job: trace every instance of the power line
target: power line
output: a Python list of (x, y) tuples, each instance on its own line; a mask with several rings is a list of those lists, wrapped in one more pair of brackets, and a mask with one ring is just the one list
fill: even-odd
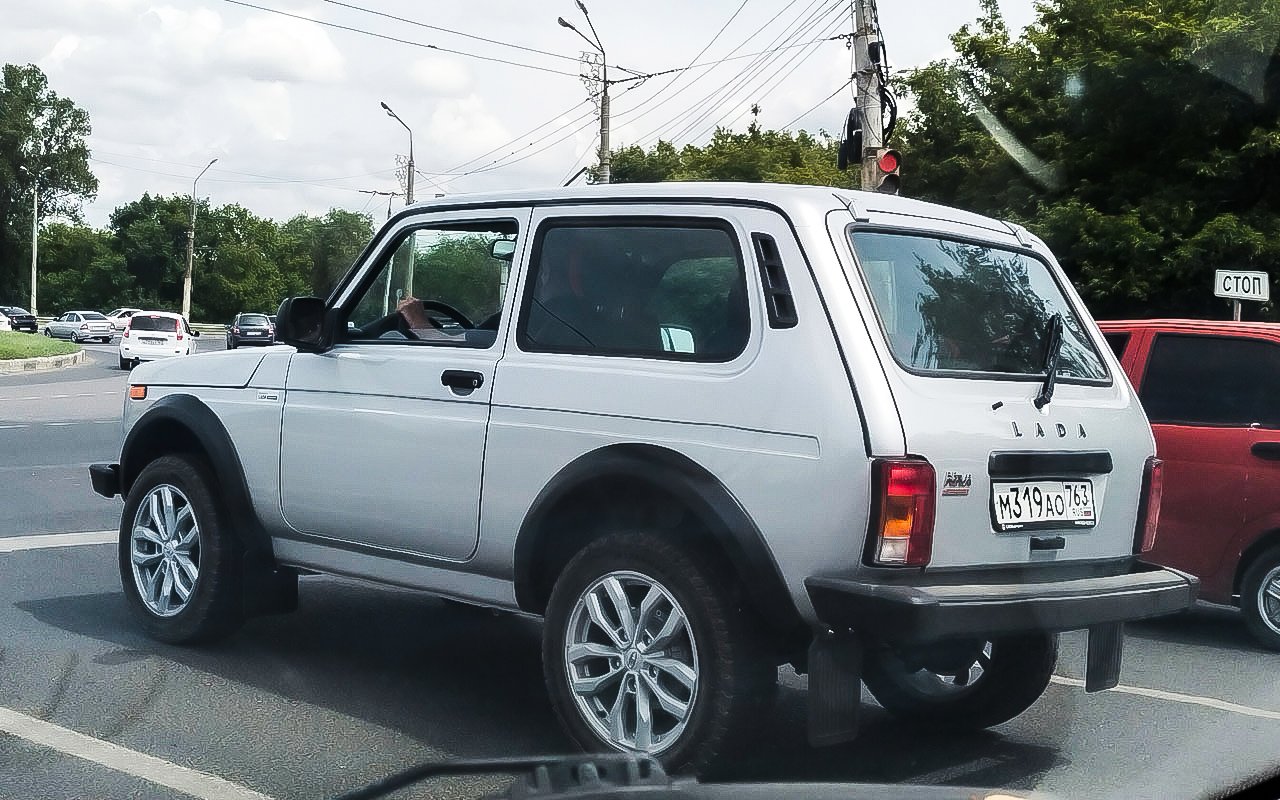
[[(735, 81), (725, 87), (719, 87), (693, 108), (691, 115), (685, 115), (686, 123), (670, 136), (671, 141), (679, 140), (701, 125), (731, 98), (748, 86), (760, 74), (782, 56), (776, 52), (752, 62)], [(787, 26), (774, 40), (771, 45), (779, 41), (788, 42), (818, 26), (827, 24), (825, 19), (834, 8), (830, 5), (824, 7), (822, 1), (808, 5), (800, 21)], [(667, 130), (682, 123), (678, 121), (669, 126)]]
[(517, 67), (576, 78), (577, 74), (545, 67), (489, 56), (413, 41), (327, 21), (311, 18), (277, 9), (257, 5), (239, 0), (223, 0), (223, 2), (260, 11), (279, 15), (323, 26), (426, 49)]
[(837, 89), (814, 105), (797, 116), (785, 125), (780, 128), (780, 130), (786, 130), (806, 116), (814, 111), (833, 98), (853, 82), (854, 78), (850, 77), (846, 82), (840, 85)]
[[(571, 112), (588, 100), (582, 100), (577, 103), (524, 133), (477, 156), (451, 168), (446, 173), (433, 173), (437, 175), (457, 173), (478, 161), (514, 144), (527, 137), (559, 121), (561, 117)], [(564, 125), (574, 124), (576, 119)], [(577, 119), (581, 119), (580, 115)]]

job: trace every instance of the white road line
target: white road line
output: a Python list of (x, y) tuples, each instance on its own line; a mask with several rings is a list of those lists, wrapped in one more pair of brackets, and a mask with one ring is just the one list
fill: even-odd
[(29, 425), (0, 425), (0, 430), (9, 429), (20, 429), (29, 427)]
[(9, 537), (0, 537), (0, 553), (7, 553), (39, 549), (107, 544), (116, 543), (119, 533), (113, 530), (70, 533), (43, 534)]
[[(1108, 691), (1164, 700), (1215, 709), (1263, 719), (1280, 721), (1280, 711), (1267, 710), (1238, 704), (1214, 698), (1141, 687), (1119, 685)], [(1083, 689), (1086, 683), (1082, 680), (1055, 675), (1051, 677), (1051, 682)]]
[(0, 731), (19, 737), (28, 741), (203, 800), (271, 800), (268, 796), (231, 781), (95, 738), (4, 707), (0, 707)]

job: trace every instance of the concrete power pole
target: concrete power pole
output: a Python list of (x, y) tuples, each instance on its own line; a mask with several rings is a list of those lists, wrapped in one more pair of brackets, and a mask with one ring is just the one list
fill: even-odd
[(181, 312), (183, 318), (190, 322), (190, 312), (192, 289), (196, 212), (197, 214), (197, 202), (196, 195), (198, 181), (205, 173), (218, 159), (214, 158), (201, 171), (193, 181), (193, 189), (191, 197), (191, 208), (186, 255), (186, 265), (183, 285), (182, 308)]
[(32, 228), (31, 261), (30, 310), (31, 315), (37, 315), (38, 245), (39, 193), (39, 180), (38, 175), (33, 178), (32, 191)]
[(880, 62), (884, 54), (883, 40), (879, 28), (875, 0), (857, 0), (853, 49), (857, 98), (856, 105), (861, 122), (863, 151), (860, 158), (863, 190), (870, 190), (876, 187), (878, 177), (877, 154), (884, 144), (882, 85)]
[(576, 0), (576, 4), (586, 20), (592, 35), (588, 37), (562, 17), (557, 17), (557, 24), (575, 32), (595, 50), (599, 58), (597, 62), (594, 54), (583, 53), (583, 81), (588, 84), (589, 89), (598, 81), (600, 88), (599, 107), (600, 129), (599, 135), (598, 182), (606, 184), (611, 183), (610, 112), (609, 82), (607, 63), (607, 55), (591, 20), (588, 10), (582, 0)]

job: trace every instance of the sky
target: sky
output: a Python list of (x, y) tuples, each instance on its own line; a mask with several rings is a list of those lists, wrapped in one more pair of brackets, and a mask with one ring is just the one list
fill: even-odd
[[(301, 212), (321, 214), (335, 207), (381, 216), (405, 200), (361, 192), (402, 192), (396, 158), (408, 152), (409, 133), (379, 107), (385, 101), (413, 132), (416, 197), (561, 184), (593, 159), (599, 125), (577, 62), (587, 43), (555, 21), (560, 15), (589, 36), (591, 32), (572, 0), (9, 0), (0, 8), (0, 63), (36, 63), (46, 74), (54, 91), (83, 107), (92, 118), (91, 165), (100, 182), (98, 197), (83, 207), (86, 222), (105, 226), (112, 209), (145, 193), (189, 195), (194, 177), (213, 158), (219, 159), (198, 182), (197, 193), (215, 204), (239, 203), (257, 214), (283, 220)], [(744, 129), (756, 104), (762, 127), (838, 131), (850, 106), (850, 55), (842, 40), (820, 41), (851, 29), (848, 0), (584, 0), (615, 77), (731, 60), (612, 87), (613, 147), (666, 139), (678, 145), (707, 142), (716, 125)], [(952, 53), (948, 36), (979, 14), (979, 0), (881, 0), (879, 13), (891, 66), (903, 70)], [(1003, 14), (1014, 32), (1033, 22), (1032, 0), (999, 0)]]

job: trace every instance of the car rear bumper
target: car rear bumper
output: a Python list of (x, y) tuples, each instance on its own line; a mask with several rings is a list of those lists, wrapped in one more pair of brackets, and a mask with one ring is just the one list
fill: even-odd
[(964, 637), (1005, 635), (1037, 631), (1055, 632), (1088, 628), (1172, 614), (1190, 607), (1196, 598), (1199, 582), (1188, 574), (1136, 561), (1121, 574), (1072, 578), (1065, 580), (1039, 579), (999, 582), (998, 573), (950, 574), (941, 582), (927, 572), (890, 583), (861, 576), (810, 577), (804, 584), (821, 623), (833, 629), (850, 630), (890, 644), (921, 644)]
[(119, 351), (121, 359), (147, 361), (185, 355), (185, 348), (176, 344), (172, 346), (150, 345), (139, 346), (133, 344), (126, 346), (121, 346)]
[(119, 478), (119, 464), (90, 464), (89, 469), (92, 486), (95, 492), (110, 499), (120, 493)]

